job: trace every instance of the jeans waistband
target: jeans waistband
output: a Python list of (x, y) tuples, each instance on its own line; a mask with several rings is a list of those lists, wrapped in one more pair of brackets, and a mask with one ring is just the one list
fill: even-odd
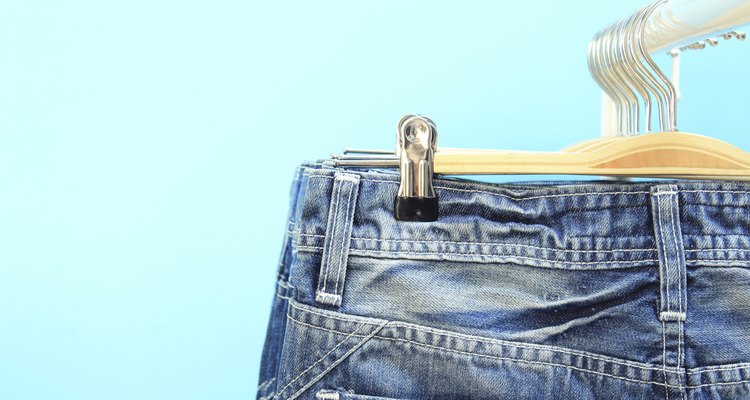
[[(654, 196), (676, 195), (676, 207), (665, 212), (674, 213), (679, 223), (687, 264), (746, 267), (750, 262), (750, 212), (750, 184), (738, 182), (694, 181), (655, 181), (634, 183), (604, 182), (497, 184), (438, 178), (434, 182), (439, 199), (440, 218), (434, 223), (396, 221), (393, 216), (394, 199), (399, 188), (398, 173), (373, 170), (364, 171), (310, 165), (302, 167), (301, 181), (303, 196), (298, 209), (298, 222), (293, 233), (297, 251), (322, 252), (327, 245), (326, 236), (338, 235), (346, 245), (346, 254), (366, 257), (477, 262), (502, 262), (552, 268), (583, 269), (631, 268), (659, 263), (652, 209)], [(336, 189), (337, 178), (345, 185)]]

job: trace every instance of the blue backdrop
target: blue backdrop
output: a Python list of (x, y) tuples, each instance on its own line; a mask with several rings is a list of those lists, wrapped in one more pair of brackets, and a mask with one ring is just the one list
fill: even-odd
[[(439, 126), (441, 146), (552, 150), (599, 134), (599, 91), (586, 70), (587, 41), (605, 25), (645, 4), (645, 0), (572, 0), (567, 2), (465, 1), (292, 2), (288, 1), (24, 1), (0, 3), (0, 399), (247, 399), (253, 397), (287, 210), (287, 192), (296, 163), (322, 157), (346, 147), (393, 148), (395, 122), (405, 113), (416, 112), (431, 116)], [(747, 70), (750, 43), (733, 42), (685, 55), (680, 123), (683, 130), (712, 135), (750, 149)]]

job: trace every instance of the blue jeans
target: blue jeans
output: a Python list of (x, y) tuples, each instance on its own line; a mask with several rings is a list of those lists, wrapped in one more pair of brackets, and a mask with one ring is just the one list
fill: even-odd
[(356, 170), (307, 165), (299, 169), (292, 191), (288, 232), (278, 272), (278, 281), (263, 355), (258, 399), (601, 399), (734, 399), (750, 397), (750, 184), (723, 182), (576, 182), (498, 185), (453, 179), (434, 180), (440, 201), (440, 219), (430, 223), (395, 221), (392, 212), (399, 181), (396, 171)]

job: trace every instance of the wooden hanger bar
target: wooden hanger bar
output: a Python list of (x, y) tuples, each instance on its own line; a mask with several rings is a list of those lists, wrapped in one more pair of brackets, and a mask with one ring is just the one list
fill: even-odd
[(577, 144), (557, 152), (536, 152), (453, 149), (438, 150), (435, 154), (435, 172), (443, 174), (511, 175), (532, 174), (557, 175), (590, 175), (644, 177), (657, 177), (735, 180), (750, 180), (750, 153), (720, 140), (700, 135), (685, 133), (663, 132), (637, 136), (594, 139)]

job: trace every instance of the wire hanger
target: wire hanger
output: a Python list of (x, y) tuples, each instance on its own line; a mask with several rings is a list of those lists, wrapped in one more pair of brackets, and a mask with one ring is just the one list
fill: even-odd
[[(438, 198), (432, 186), (432, 174), (469, 175), (515, 175), (532, 174), (555, 175), (587, 175), (621, 177), (644, 177), (733, 180), (750, 180), (750, 153), (728, 143), (708, 136), (679, 132), (677, 128), (677, 90), (671, 81), (658, 67), (646, 49), (644, 38), (649, 19), (661, 7), (670, 6), (670, 0), (658, 0), (599, 32), (589, 46), (589, 69), (594, 79), (614, 104), (614, 136), (597, 138), (574, 144), (557, 152), (539, 152), (469, 149), (442, 149), (437, 147), (437, 129), (432, 119), (418, 115), (407, 115), (398, 122), (396, 152), (345, 149), (344, 155), (334, 155), (329, 162), (337, 166), (372, 167), (399, 167), (401, 176), (401, 184), (395, 202), (396, 219), (411, 221), (432, 221), (438, 218)], [(721, 37), (744, 39), (744, 34), (730, 33)], [(654, 118), (658, 124), (658, 132), (651, 133)]]

